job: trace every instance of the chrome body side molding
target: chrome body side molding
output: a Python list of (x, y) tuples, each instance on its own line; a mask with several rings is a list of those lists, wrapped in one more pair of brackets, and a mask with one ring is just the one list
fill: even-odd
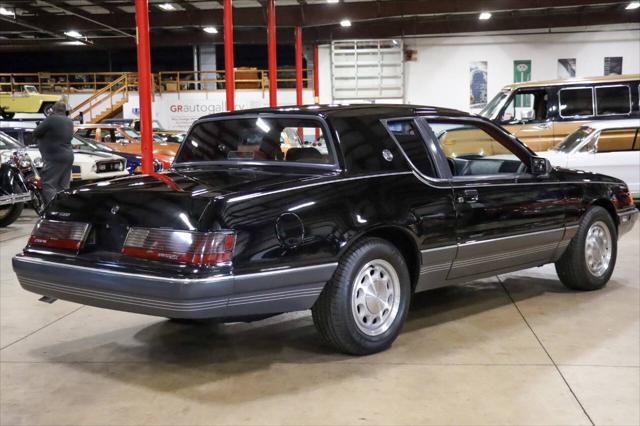
[(554, 262), (564, 253), (578, 229), (577, 225), (485, 240), (472, 241), (440, 248), (421, 251), (422, 265), (416, 291), (421, 291), (458, 283), (470, 281), (484, 277)]

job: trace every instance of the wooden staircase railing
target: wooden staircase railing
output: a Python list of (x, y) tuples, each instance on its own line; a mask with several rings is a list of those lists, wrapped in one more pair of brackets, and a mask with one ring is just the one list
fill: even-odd
[[(128, 74), (125, 74), (99, 90), (72, 109), (69, 116), (74, 120), (78, 119), (81, 113), (85, 123), (95, 124), (108, 117), (121, 109), (128, 100), (129, 88), (130, 83)], [(97, 109), (98, 105), (103, 109)], [(109, 105), (104, 105), (107, 101)]]

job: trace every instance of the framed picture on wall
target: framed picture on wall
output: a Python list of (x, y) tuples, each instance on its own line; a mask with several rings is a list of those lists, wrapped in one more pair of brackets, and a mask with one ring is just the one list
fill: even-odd
[(604, 57), (604, 76), (613, 74), (617, 75), (621, 75), (622, 71), (623, 57)]
[[(531, 60), (514, 60), (514, 83), (517, 83), (531, 81)], [(517, 96), (516, 99), (516, 108), (521, 107), (530, 107), (531, 97), (529, 96)]]
[(470, 75), (470, 109), (477, 109), (486, 106), (487, 102), (487, 61), (478, 61), (474, 62), (471, 62), (469, 71)]
[(558, 64), (557, 68), (558, 78), (563, 79), (572, 78), (576, 76), (576, 58), (565, 58), (563, 59), (558, 59)]

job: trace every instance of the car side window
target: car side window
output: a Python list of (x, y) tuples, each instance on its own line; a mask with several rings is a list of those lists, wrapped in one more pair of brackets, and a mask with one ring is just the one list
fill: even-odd
[(629, 151), (633, 150), (635, 137), (637, 128), (627, 128), (625, 129), (608, 129), (602, 130), (598, 138), (597, 145), (597, 152), (603, 153), (604, 152), (610, 152)]
[(96, 129), (90, 129), (92, 128), (85, 130), (84, 136), (88, 138), (93, 140), (97, 140), (96, 137)]
[(526, 164), (521, 160), (507, 143), (503, 142), (503, 136), (498, 131), (474, 122), (459, 121), (451, 122), (440, 122), (428, 120), (429, 125), (434, 133), (447, 159), (453, 177), (510, 174), (524, 173), (528, 170)]
[(543, 121), (547, 119), (548, 115), (548, 95), (544, 89), (535, 91), (529, 90), (516, 92), (503, 111), (500, 121), (503, 123), (516, 123), (532, 121)]
[(627, 115), (631, 113), (631, 94), (629, 86), (623, 85), (618, 85), (616, 86), (610, 86), (598, 87), (595, 89), (597, 110), (597, 115)]
[(397, 145), (389, 134), (386, 128), (382, 123), (377, 113), (363, 113), (357, 117), (331, 117), (331, 123), (339, 136), (339, 141), (345, 164), (345, 168), (355, 175), (359, 174), (402, 171), (408, 170), (408, 166)]
[(390, 131), (414, 167), (427, 176), (432, 177), (436, 177), (435, 169), (432, 162), (425, 143), (416, 126), (414, 120), (399, 120), (387, 122), (387, 126)]
[(561, 117), (577, 117), (594, 116), (593, 96), (593, 89), (589, 87), (590, 88), (566, 88), (559, 91), (559, 109)]

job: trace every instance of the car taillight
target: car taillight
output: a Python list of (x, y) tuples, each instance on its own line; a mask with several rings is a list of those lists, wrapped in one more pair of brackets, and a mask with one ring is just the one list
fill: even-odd
[(230, 263), (235, 245), (236, 236), (233, 231), (199, 232), (141, 228), (131, 228), (128, 233), (122, 249), (124, 255), (148, 259), (184, 263), (200, 266), (222, 266)]
[(82, 248), (85, 242), (90, 228), (90, 224), (81, 222), (61, 221), (41, 219), (37, 223), (34, 228), (28, 243), (28, 247), (43, 247), (78, 251)]

